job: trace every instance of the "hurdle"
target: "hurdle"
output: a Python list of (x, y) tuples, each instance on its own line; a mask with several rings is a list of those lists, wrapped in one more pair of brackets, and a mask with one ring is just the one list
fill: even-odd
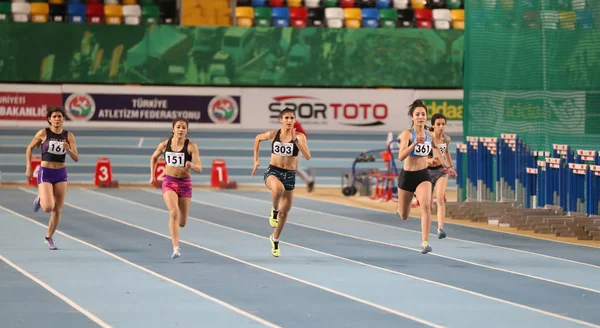
[(446, 205), (446, 215), (454, 219), (466, 219), (478, 222), (484, 222), (501, 227), (512, 227), (522, 230), (531, 230), (537, 233), (571, 237), (586, 240), (600, 240), (600, 217), (598, 211), (600, 204), (600, 152), (593, 150), (575, 150), (567, 144), (553, 144), (550, 150), (531, 150), (525, 141), (516, 134), (500, 134), (500, 137), (487, 137), (467, 136), (464, 143), (458, 144), (456, 150), (457, 172), (459, 176), (457, 183), (457, 202)]

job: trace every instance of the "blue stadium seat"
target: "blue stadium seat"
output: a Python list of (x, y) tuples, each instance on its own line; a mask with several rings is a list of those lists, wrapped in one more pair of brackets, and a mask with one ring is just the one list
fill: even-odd
[(391, 0), (377, 0), (377, 8), (389, 8), (391, 4)]
[(68, 6), (67, 13), (69, 17), (68, 21), (70, 22), (68, 23), (75, 23), (79, 24), (82, 23), (86, 23), (86, 7), (84, 4), (78, 3), (70, 3)]
[(363, 27), (372, 28), (377, 28), (379, 25), (379, 10), (376, 8), (362, 8), (361, 10)]
[(276, 27), (285, 27), (289, 26), (290, 15), (288, 7), (273, 7), (272, 10), (273, 25)]
[(266, 7), (267, 5), (267, 1), (265, 0), (252, 0), (252, 6), (255, 7)]
[(585, 12), (579, 11), (577, 12), (576, 13), (576, 20), (577, 28), (580, 29), (593, 29), (594, 27), (594, 22), (593, 13), (591, 12)]

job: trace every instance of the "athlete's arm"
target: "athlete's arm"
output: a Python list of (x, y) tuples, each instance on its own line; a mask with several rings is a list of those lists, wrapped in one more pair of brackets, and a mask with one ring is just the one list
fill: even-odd
[(398, 156), (399, 161), (404, 161), (408, 156), (410, 153), (414, 148), (416, 144), (416, 142), (411, 144), (412, 145), (408, 146), (409, 141), (411, 138), (411, 132), (408, 130), (406, 130), (401, 133), (400, 138), (400, 148)]
[(157, 160), (165, 150), (167, 141), (160, 142), (156, 149), (153, 153), (151, 157), (150, 164), (150, 185), (154, 185), (156, 179), (155, 178), (154, 173), (156, 169)]
[(78, 162), (79, 160), (78, 151), (76, 145), (75, 137), (74, 137), (73, 133), (69, 132), (68, 135), (68, 139), (64, 146), (67, 152), (72, 159), (73, 161)]
[(29, 180), (32, 176), (33, 172), (31, 166), (31, 157), (33, 149), (39, 146), (44, 138), (45, 138), (46, 133), (46, 129), (42, 129), (38, 131), (29, 144), (26, 149), (26, 176)]
[(301, 133), (298, 133), (296, 137), (297, 137), (298, 140), (297, 145), (300, 151), (306, 160), (310, 160), (311, 159), (311, 155), (307, 144), (307, 139), (305, 135)]
[(259, 163), (258, 158), (259, 156), (260, 142), (268, 140), (272, 140), (275, 136), (276, 130), (272, 130), (257, 135), (255, 138), (254, 145), (254, 166), (251, 175), (253, 177), (257, 168), (259, 167)]
[(185, 167), (191, 169), (197, 173), (201, 173), (202, 171), (202, 166), (198, 148), (196, 144), (190, 141), (189, 146), (191, 147), (190, 151), (191, 151), (192, 158), (192, 162), (187, 162)]

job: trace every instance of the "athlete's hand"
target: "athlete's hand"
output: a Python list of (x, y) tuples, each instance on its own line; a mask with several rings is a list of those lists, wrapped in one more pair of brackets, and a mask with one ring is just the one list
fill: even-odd
[(63, 147), (67, 153), (71, 148), (70, 147), (70, 145), (68, 141), (64, 141), (63, 143)]
[(185, 167), (188, 169), (191, 169), (193, 164), (189, 161), (186, 161)]
[(31, 168), (32, 167), (27, 166), (26, 171), (26, 177), (27, 179), (31, 179), (32, 178), (33, 172)]
[(448, 168), (448, 173), (451, 178), (454, 179), (457, 177), (457, 173), (454, 168), (450, 167), (452, 168)]
[(292, 136), (292, 141), (293, 141), (295, 140), (297, 136), (296, 135), (296, 128), (293, 128), (291, 132)]
[(259, 165), (259, 161), (255, 161), (253, 169), (251, 173), (251, 177), (254, 177), (256, 171), (260, 164)]
[(150, 186), (154, 187), (156, 182), (156, 178), (153, 176), (152, 175), (149, 181)]
[(416, 144), (421, 144), (425, 142), (426, 141), (426, 137), (424, 136), (417, 136), (416, 140)]

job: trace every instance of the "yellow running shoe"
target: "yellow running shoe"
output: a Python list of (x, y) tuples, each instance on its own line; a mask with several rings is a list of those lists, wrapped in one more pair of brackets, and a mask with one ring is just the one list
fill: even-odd
[(273, 239), (273, 235), (272, 234), (269, 238), (272, 246), (272, 254), (274, 257), (278, 257), (280, 256), (279, 241), (275, 242)]
[(280, 211), (276, 211), (272, 210), (270, 215), (269, 222), (269, 223), (272, 228), (277, 228), (278, 224), (278, 218), (277, 220), (278, 212)]

